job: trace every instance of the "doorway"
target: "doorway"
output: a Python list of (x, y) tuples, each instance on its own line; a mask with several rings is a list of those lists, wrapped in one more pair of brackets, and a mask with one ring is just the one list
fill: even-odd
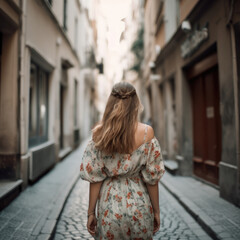
[(60, 135), (59, 139), (60, 149), (63, 149), (64, 147), (64, 102), (65, 88), (61, 83), (60, 86)]
[(60, 112), (60, 125), (59, 132), (60, 130), (59, 138), (59, 142), (60, 150), (62, 150), (66, 147), (65, 140), (65, 136), (64, 138), (65, 132), (65, 114), (66, 110), (65, 107), (66, 103), (66, 99), (68, 83), (68, 79), (67, 68), (63, 66), (62, 65), (61, 73), (60, 90), (59, 94), (60, 98), (59, 104), (61, 105), (59, 106)]
[(191, 79), (190, 78), (190, 83), (192, 99), (193, 128), (193, 171), (195, 175), (217, 185), (218, 185), (219, 175), (219, 163), (221, 159), (221, 128), (220, 105), (218, 68), (217, 65)]
[(166, 143), (167, 157), (170, 159), (174, 159), (176, 154), (176, 112), (175, 93), (175, 80), (174, 78), (170, 78), (169, 80), (165, 82), (165, 102), (164, 100), (165, 106), (165, 126), (164, 126), (166, 133)]

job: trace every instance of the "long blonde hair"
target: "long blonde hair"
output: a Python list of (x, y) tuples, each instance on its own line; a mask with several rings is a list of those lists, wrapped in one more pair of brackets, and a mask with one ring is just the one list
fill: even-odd
[(130, 153), (135, 145), (135, 133), (137, 125), (139, 106), (140, 108), (140, 102), (135, 89), (130, 83), (125, 82), (121, 82), (114, 85), (112, 89), (111, 93), (108, 99), (102, 120), (96, 126), (92, 131), (93, 133), (93, 140), (97, 149), (109, 154), (116, 153)]

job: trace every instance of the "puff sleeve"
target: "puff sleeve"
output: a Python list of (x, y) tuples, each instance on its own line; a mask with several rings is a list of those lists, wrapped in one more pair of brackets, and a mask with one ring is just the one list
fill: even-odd
[(145, 150), (146, 158), (146, 163), (141, 171), (142, 177), (144, 182), (149, 183), (147, 184), (153, 185), (157, 183), (163, 175), (165, 172), (164, 162), (162, 157), (161, 148), (159, 143), (157, 139), (154, 137), (149, 144), (147, 149)]
[(95, 148), (95, 143), (91, 140), (90, 140), (83, 154), (81, 166), (80, 164), (80, 178), (83, 178), (81, 179), (91, 182), (89, 183), (99, 182), (103, 181), (107, 176), (105, 172), (104, 171), (104, 164), (100, 156), (99, 152), (100, 151)]

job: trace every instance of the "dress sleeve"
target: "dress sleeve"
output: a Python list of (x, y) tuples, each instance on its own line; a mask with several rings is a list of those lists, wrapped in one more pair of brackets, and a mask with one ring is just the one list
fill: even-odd
[(104, 164), (101, 158), (100, 156), (99, 158), (99, 149), (98, 151), (95, 147), (94, 141), (90, 140), (83, 154), (81, 166), (80, 164), (80, 178), (81, 178), (92, 183), (96, 182), (100, 182), (104, 180), (107, 176), (105, 172), (104, 171)]
[(165, 172), (164, 162), (162, 156), (160, 145), (157, 139), (154, 137), (150, 143), (148, 147), (145, 151), (146, 157), (146, 164), (141, 171), (142, 177), (143, 177), (143, 181), (151, 185), (153, 185), (157, 183), (163, 175)]

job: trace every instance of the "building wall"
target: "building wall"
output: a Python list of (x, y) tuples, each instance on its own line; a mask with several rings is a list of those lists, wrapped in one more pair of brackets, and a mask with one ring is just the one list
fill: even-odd
[[(235, 106), (237, 103), (234, 98), (233, 64), (233, 58), (231, 36), (228, 27), (227, 29), (225, 23), (230, 10), (229, 6), (226, 1), (222, 1), (221, 4), (222, 13), (226, 16), (222, 20), (218, 27), (217, 36), (218, 40), (217, 45), (219, 68), (220, 86), (221, 105), (222, 135), (222, 159), (220, 163), (220, 186), (221, 190), (220, 192), (221, 196), (240, 205), (239, 196), (237, 196), (237, 189), (239, 186), (237, 180), (239, 177), (237, 168), (239, 167), (239, 158), (237, 158), (237, 149), (236, 140), (239, 134), (236, 130)], [(238, 10), (240, 6), (238, 2), (236, 7)], [(234, 141), (229, 141), (230, 137), (234, 139)], [(240, 21), (239, 17), (236, 22)]]
[(170, 0), (166, 1), (165, 2), (165, 15), (164, 20), (167, 24), (168, 26), (166, 29), (166, 42), (168, 42), (174, 33), (177, 28), (178, 20), (179, 15), (178, 10), (179, 5), (177, 1), (176, 3), (176, 0)]
[[(154, 117), (153, 113), (155, 113), (154, 104), (152, 100), (155, 96), (152, 92), (152, 88), (150, 83), (150, 79), (151, 71), (150, 66), (154, 60), (156, 56), (156, 47), (157, 43), (155, 42), (156, 22), (155, 24), (157, 12), (160, 1), (145, 1), (144, 10), (144, 52), (143, 75), (143, 79), (145, 82), (146, 91), (143, 91), (143, 96), (144, 114), (143, 118), (146, 123), (147, 121), (150, 125), (154, 126), (154, 125), (158, 120)], [(158, 130), (157, 133), (158, 135)]]
[[(52, 1), (52, 6), (48, 1), (40, 0), (32, 1), (26, 0), (18, 1), (14, 0), (10, 5), (7, 1), (0, 1), (1, 11), (7, 14), (0, 14), (1, 27), (0, 31), (3, 48), (1, 53), (0, 102), (0, 166), (1, 178), (17, 180), (22, 179), (24, 189), (29, 181), (33, 182), (37, 180), (56, 163), (63, 158), (79, 144), (80, 140), (89, 136), (91, 127), (96, 120), (97, 112), (94, 106), (95, 89), (94, 88), (96, 76), (95, 71), (94, 53), (96, 45), (93, 34), (92, 23), (95, 17), (92, 13), (92, 1), (67, 1), (67, 28), (63, 28), (64, 0)], [(40, 137), (29, 140), (30, 124), (37, 125), (37, 119), (43, 124), (39, 126)], [(31, 113), (33, 121), (29, 121), (30, 112), (34, 111), (35, 101), (39, 101), (36, 116)], [(89, 49), (92, 49), (93, 59), (89, 58)], [(60, 142), (61, 127), (62, 125), (62, 141)], [(60, 89), (64, 89), (62, 96), (62, 104)], [(84, 114), (85, 109), (90, 114)], [(75, 98), (75, 92), (79, 93)], [(44, 85), (46, 77), (46, 88)], [(32, 96), (37, 96), (35, 100)], [(43, 157), (47, 155), (50, 158)], [(39, 95), (35, 95), (37, 91)], [(43, 117), (47, 114), (47, 118)]]
[(18, 157), (17, 156), (19, 149), (19, 144), (18, 140), (19, 136), (18, 113), (17, 102), (18, 104), (18, 63), (18, 46), (20, 34), (20, 16), (18, 11), (20, 8), (19, 2), (15, 0), (15, 8), (7, 3), (7, 1), (0, 1), (0, 19), (1, 25), (0, 29), (1, 39), (1, 59), (0, 82), (0, 173), (1, 179), (7, 178), (14, 179), (19, 178), (19, 170), (20, 166)]
[(197, 4), (199, 0), (179, 0), (180, 4), (179, 3), (180, 7), (179, 5), (180, 9), (180, 19), (179, 19), (181, 23), (184, 19), (186, 19), (188, 15), (196, 5)]
[[(26, 47), (32, 49), (36, 50), (53, 68), (50, 74), (49, 78), (50, 84), (55, 86), (54, 90), (50, 89), (50, 93), (52, 90), (53, 98), (55, 101), (54, 107), (56, 112), (52, 111), (51, 107), (49, 110), (51, 122), (49, 124), (49, 129), (51, 132), (53, 128), (59, 126), (59, 109), (57, 105), (59, 102), (59, 84), (61, 77), (61, 59), (67, 59), (75, 67), (68, 71), (68, 82), (69, 84), (67, 93), (65, 97), (65, 120), (64, 133), (66, 137), (66, 146), (72, 146), (72, 132), (73, 128), (72, 123), (72, 118), (67, 118), (67, 116), (72, 116), (73, 109), (66, 106), (72, 106), (73, 87), (72, 87), (73, 79), (79, 79), (79, 61), (75, 52), (73, 52), (73, 47), (69, 43), (68, 38), (61, 33), (56, 23), (52, 21), (51, 17), (42, 4), (34, 1), (28, 1), (26, 10), (28, 14), (27, 18), (26, 27)], [(55, 128), (55, 138), (53, 139), (58, 139), (58, 132)], [(27, 65), (30, 59), (25, 58)], [(61, 41), (58, 45), (57, 41)], [(47, 37), (47, 40), (44, 39)]]
[[(155, 131), (159, 131), (159, 135), (160, 142), (164, 149), (165, 159), (176, 159), (179, 165), (178, 174), (196, 176), (194, 173), (193, 158), (194, 154), (193, 117), (193, 103), (188, 73), (193, 66), (197, 66), (201, 68), (200, 63), (213, 53), (217, 53), (217, 59), (220, 90), (221, 130), (221, 158), (219, 165), (218, 187), (220, 191), (220, 196), (236, 204), (239, 204), (239, 184), (237, 180), (239, 177), (239, 163), (238, 148), (237, 144), (239, 136), (239, 132), (237, 132), (236, 115), (236, 110), (238, 103), (234, 97), (237, 91), (234, 87), (233, 72), (233, 57), (234, 49), (232, 43), (230, 27), (227, 26), (227, 22), (231, 9), (228, 1), (223, 0), (221, 1), (191, 1), (192, 5), (187, 4), (189, 9), (186, 9), (187, 1), (180, 1), (180, 20), (174, 33), (161, 50), (155, 61), (156, 67), (156, 72), (161, 76), (157, 83), (152, 83), (152, 90), (158, 87), (164, 91), (159, 93), (155, 91), (159, 96), (164, 95), (164, 99), (160, 105), (159, 100), (155, 95), (153, 98), (158, 103), (152, 103), (154, 109), (153, 114)], [(193, 33), (197, 27), (202, 28), (208, 23), (208, 30), (209, 36), (189, 57), (183, 58), (181, 48), (182, 43), (186, 40), (189, 35), (181, 30), (180, 23), (187, 17), (191, 24)], [(171, 98), (170, 83), (171, 78), (175, 80), (175, 92), (176, 106), (175, 113), (176, 129), (174, 134), (173, 127), (169, 122), (173, 117), (173, 112), (171, 109)], [(239, 18), (233, 9), (233, 24), (239, 22)], [(151, 49), (146, 48), (146, 55), (150, 53)], [(240, 4), (236, 1), (234, 9)], [(163, 113), (160, 117), (156, 112)], [(234, 141), (228, 141), (231, 137)], [(164, 125), (159, 123), (164, 121)], [(201, 177), (200, 180), (205, 181)], [(176, 143), (173, 139), (176, 138)], [(168, 25), (164, 27), (167, 29)], [(159, 122), (158, 126), (155, 125)]]
[(63, 11), (64, 7), (63, 0), (60, 0), (56, 1), (52, 1), (52, 10), (61, 26), (63, 26)]
[[(145, 5), (144, 18), (145, 19), (144, 24), (144, 62), (146, 66), (150, 63), (149, 62), (154, 60), (155, 44), (155, 40), (153, 37), (155, 33), (155, 15), (156, 10), (154, 9), (155, 3), (154, 1), (146, 1)], [(149, 77), (149, 73), (147, 71), (150, 69), (147, 67), (143, 69), (145, 70), (144, 75), (147, 79)]]

